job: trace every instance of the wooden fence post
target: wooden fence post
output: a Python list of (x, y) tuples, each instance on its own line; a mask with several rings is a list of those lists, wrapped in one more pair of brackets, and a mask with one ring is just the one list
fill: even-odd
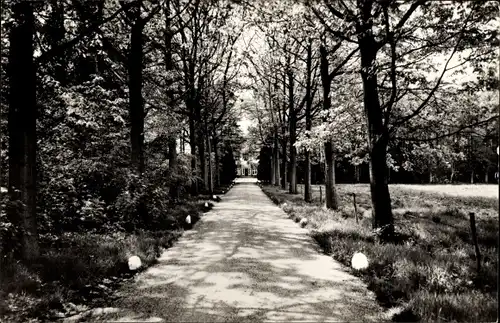
[(471, 233), (476, 255), (477, 266), (477, 270), (478, 274), (480, 272), (481, 264), (481, 257), (479, 248), (477, 240), (477, 236), (475, 220), (475, 216), (474, 212), (469, 212), (470, 219)]
[(320, 205), (322, 205), (322, 185), (318, 186), (320, 187)]

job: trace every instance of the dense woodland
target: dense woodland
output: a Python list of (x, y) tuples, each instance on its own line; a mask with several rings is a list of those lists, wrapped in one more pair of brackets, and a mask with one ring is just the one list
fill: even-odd
[(234, 45), (243, 31), (238, 19), (244, 13), (229, 2), (184, 1), (169, 0), (158, 2), (136, 1), (8, 1), (2, 3), (2, 49), (1, 144), (2, 186), (8, 187), (8, 194), (2, 193), (2, 210), (0, 222), (4, 254), (27, 260), (36, 259), (40, 254), (37, 237), (71, 231), (92, 230), (99, 231), (132, 230), (156, 227), (175, 205), (203, 194), (212, 194), (216, 188), (230, 183), (235, 177), (235, 154), (242, 142), (235, 105), (241, 54)]
[(498, 170), (498, 93), (497, 72), (498, 44), (497, 29), (498, 5), (490, 1), (327, 1), (277, 2), (256, 8), (260, 14), (255, 27), (263, 40), (260, 48), (253, 47), (246, 56), (249, 62), (248, 77), (254, 81), (253, 90), (259, 103), (248, 106), (248, 112), (258, 124), (250, 130), (252, 144), (260, 151), (259, 179), (295, 193), (299, 182), (305, 184), (304, 199), (311, 201), (311, 184), (326, 183), (326, 207), (337, 210), (338, 202), (335, 183), (370, 182), (374, 215), (373, 228), (388, 228), (390, 234), (393, 221), (388, 183), (498, 183), (495, 174)]

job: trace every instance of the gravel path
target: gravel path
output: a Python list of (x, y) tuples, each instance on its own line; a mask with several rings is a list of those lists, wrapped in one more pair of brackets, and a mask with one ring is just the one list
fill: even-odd
[(121, 322), (223, 322), (306, 321), (310, 322), (339, 321), (380, 321), (382, 311), (375, 301), (373, 295), (359, 279), (345, 272), (339, 263), (320, 252), (319, 248), (307, 234), (307, 230), (301, 228), (268, 199), (252, 179), (240, 179), (218, 204), (197, 223), (193, 230), (187, 231), (173, 247), (165, 251), (159, 259), (159, 263), (137, 276), (135, 282), (119, 291), (119, 298), (113, 305), (118, 313), (108, 308), (108, 315), (90, 318), (91, 321)]

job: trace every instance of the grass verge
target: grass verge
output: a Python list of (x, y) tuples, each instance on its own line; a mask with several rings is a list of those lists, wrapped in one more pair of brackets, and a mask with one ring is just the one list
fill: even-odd
[[(190, 229), (200, 218), (202, 214), (213, 207), (213, 203), (205, 200), (198, 200), (176, 205), (167, 216), (174, 219), (174, 225), (169, 225), (169, 230), (140, 230), (133, 232), (110, 232), (105, 234), (92, 232), (69, 232), (59, 235), (46, 234), (40, 237), (41, 256), (38, 260), (28, 265), (9, 259), (2, 259), (0, 266), (0, 321), (11, 322), (36, 322), (56, 319), (75, 314), (90, 307), (111, 301), (114, 290), (137, 273), (156, 263), (163, 249), (168, 248), (182, 235), (183, 230)], [(135, 254), (141, 259), (142, 267), (136, 271), (130, 271), (128, 267), (128, 258)], [(192, 224), (187, 226), (184, 219), (191, 214)], [(209, 205), (208, 209), (204, 206), (206, 201)]]
[[(348, 271), (361, 278), (374, 293), (382, 307), (401, 309), (391, 319), (401, 322), (420, 321), (426, 322), (451, 321), (459, 322), (492, 321), (497, 320), (498, 246), (498, 199), (495, 210), (492, 201), (472, 198), (461, 199), (415, 193), (402, 190), (392, 194), (397, 199), (393, 203), (396, 229), (401, 238), (398, 244), (380, 244), (373, 237), (371, 227), (371, 212), (369, 208), (369, 197), (355, 186), (344, 185), (339, 191), (341, 206), (338, 211), (327, 210), (318, 203), (306, 204), (301, 195), (288, 193), (276, 187), (263, 185), (262, 189), (271, 200), (283, 208), (296, 223), (305, 218), (312, 237), (319, 243), (325, 252), (346, 266)], [(477, 274), (474, 249), (470, 236), (468, 211), (476, 212), (478, 237), (482, 258), (482, 270)], [(356, 252), (363, 252), (369, 260), (369, 266), (366, 270), (358, 271), (351, 268), (351, 257)], [(355, 220), (351, 193), (357, 191), (359, 225)]]

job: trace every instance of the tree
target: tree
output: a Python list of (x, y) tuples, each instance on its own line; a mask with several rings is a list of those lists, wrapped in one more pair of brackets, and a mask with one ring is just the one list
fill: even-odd
[[(430, 106), (435, 94), (443, 88), (443, 80), (446, 73), (468, 63), (479, 65), (493, 55), (490, 46), (477, 41), (485, 37), (494, 41), (491, 37), (493, 29), (476, 27), (493, 20), (494, 6), (486, 2), (473, 4), (456, 2), (445, 5), (423, 1), (408, 3), (389, 1), (360, 0), (355, 3), (343, 3), (333, 4), (326, 0), (321, 8), (309, 4), (315, 15), (331, 36), (356, 45), (360, 56), (360, 71), (363, 88), (363, 103), (367, 127), (370, 170), (370, 181), (373, 210), (373, 228), (383, 228), (382, 237), (391, 237), (393, 232), (393, 220), (388, 183), (387, 150), (393, 132), (410, 120), (419, 115)], [(418, 71), (410, 69), (422, 62), (423, 58), (433, 55), (444, 57), (445, 62), (433, 85), (426, 81), (429, 77), (424, 75), (421, 71), (429, 71), (434, 66), (421, 67)], [(410, 111), (404, 111), (401, 100), (408, 95), (414, 95), (415, 88), (424, 88), (416, 97), (418, 102)], [(464, 58), (458, 63), (452, 66), (450, 62), (457, 52), (464, 52)], [(434, 18), (446, 21), (446, 26), (432, 24)], [(336, 27), (328, 22), (337, 20)], [(467, 52), (468, 47), (476, 50)]]
[(131, 128), (130, 132), (131, 144), (131, 162), (134, 165), (139, 176), (141, 176), (145, 169), (144, 154), (143, 150), (144, 142), (144, 119), (145, 115), (144, 106), (144, 102), (142, 94), (143, 84), (143, 31), (146, 25), (150, 20), (160, 9), (159, 5), (152, 9), (147, 16), (143, 18), (141, 14), (142, 8), (142, 1), (134, 1), (133, 6), (125, 10), (128, 18), (127, 22), (130, 26), (130, 47), (128, 57), (128, 80), (129, 96), (130, 122)]
[(265, 182), (271, 182), (272, 176), (271, 178), (272, 160), (272, 148), (271, 148), (267, 146), (263, 146), (260, 151), (259, 154), (258, 174), (257, 175), (258, 180)]
[(227, 147), (227, 149), (222, 159), (222, 163), (221, 182), (224, 185), (230, 184), (235, 178), (236, 176), (237, 167), (232, 148), (231, 147)]
[(36, 125), (37, 113), (36, 90), (36, 67), (33, 59), (34, 47), (35, 20), (34, 15), (34, 3), (22, 1), (17, 1), (12, 3), (12, 15), (14, 22), (9, 35), (9, 63), (8, 67), (9, 83), (9, 122), (8, 126), (9, 138), (9, 194), (10, 198), (9, 219), (18, 230), (16, 238), (11, 246), (22, 259), (28, 262), (37, 258), (39, 254), (37, 235), (36, 189), (37, 173), (36, 161), (37, 157), (37, 146)]

